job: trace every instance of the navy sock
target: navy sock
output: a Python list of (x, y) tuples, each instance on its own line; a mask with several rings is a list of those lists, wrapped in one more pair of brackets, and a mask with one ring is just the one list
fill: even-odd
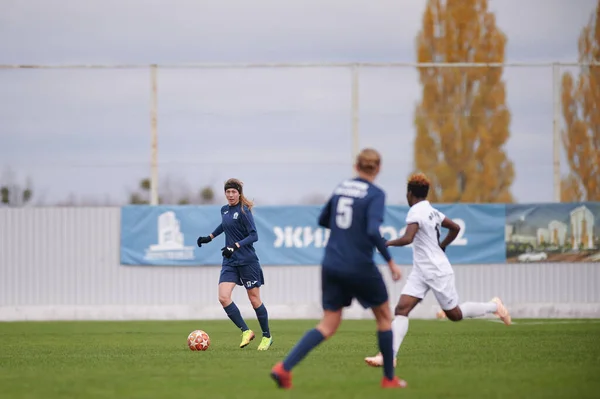
[(395, 373), (393, 362), (394, 358), (393, 353), (393, 334), (391, 329), (386, 331), (378, 331), (378, 341), (380, 350), (383, 356), (384, 364), (384, 373), (385, 377), (389, 379), (394, 379)]
[(271, 336), (270, 334), (268, 318), (268, 313), (266, 307), (262, 303), (259, 307), (254, 309), (262, 331), (263, 335), (263, 336), (268, 338)]
[(249, 329), (245, 322), (238, 308), (234, 302), (231, 303), (231, 304), (224, 308), (225, 311), (228, 316), (237, 327), (241, 329), (241, 331), (245, 331)]
[(287, 371), (289, 371), (303, 359), (306, 355), (323, 341), (324, 337), (320, 331), (316, 329), (309, 330), (303, 337), (294, 347), (288, 355), (283, 362), (283, 368)]

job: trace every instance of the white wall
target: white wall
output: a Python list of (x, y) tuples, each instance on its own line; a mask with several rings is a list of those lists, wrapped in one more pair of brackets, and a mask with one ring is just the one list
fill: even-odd
[[(181, 267), (123, 266), (119, 264), (120, 208), (26, 208), (22, 209), (0, 209), (0, 320), (113, 319), (209, 319), (226, 317), (217, 300), (217, 286), (219, 267)], [(499, 295), (511, 309), (515, 317), (600, 317), (600, 263), (546, 264), (455, 265), (458, 290), (462, 300), (481, 301)], [(320, 280), (318, 266), (264, 266), (266, 284), (262, 290), (264, 301), (272, 318), (316, 318), (320, 316)], [(437, 307), (431, 295), (412, 313), (415, 318), (433, 318)], [(234, 290), (234, 299), (246, 317), (255, 317), (245, 296), (244, 288)], [(346, 317), (355, 318), (370, 317), (369, 313), (355, 306), (346, 311)], [(388, 278), (388, 285), (393, 302), (397, 299), (404, 282), (393, 284)], [(411, 268), (407, 266), (404, 270), (406, 277)]]

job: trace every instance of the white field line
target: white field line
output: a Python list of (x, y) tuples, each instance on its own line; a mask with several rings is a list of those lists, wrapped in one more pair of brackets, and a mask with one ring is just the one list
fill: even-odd
[[(517, 322), (513, 321), (512, 325), (520, 324), (518, 325), (541, 325), (564, 324), (589, 324), (600, 323), (600, 320), (596, 319), (592, 319), (590, 320), (576, 320), (568, 321), (570, 320), (552, 321), (531, 321), (533, 322), (521, 321)], [(503, 324), (502, 320), (485, 320), (494, 323), (499, 323)]]

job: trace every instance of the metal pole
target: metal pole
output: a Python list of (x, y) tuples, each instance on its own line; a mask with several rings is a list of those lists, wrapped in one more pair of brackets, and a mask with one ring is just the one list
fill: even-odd
[(359, 151), (359, 143), (360, 139), (359, 134), (359, 69), (358, 65), (353, 65), (351, 72), (352, 77), (351, 88), (351, 106), (352, 118), (351, 122), (352, 126), (352, 165), (354, 165), (354, 162)]
[(554, 202), (561, 202), (561, 182), (560, 159), (560, 105), (560, 71), (559, 64), (555, 63), (553, 65), (553, 103), (554, 107), (553, 114), (553, 166), (554, 188)]
[(150, 191), (150, 205), (158, 205), (158, 173), (157, 154), (158, 150), (157, 148), (158, 144), (157, 123), (157, 65), (153, 64), (150, 68), (151, 76), (151, 168)]

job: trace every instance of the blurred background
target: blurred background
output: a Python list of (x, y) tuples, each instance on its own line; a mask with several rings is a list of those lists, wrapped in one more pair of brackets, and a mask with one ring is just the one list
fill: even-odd
[[(227, 398), (242, 392), (246, 399), (276, 397), (266, 389), (268, 370), (314, 321), (322, 317), (321, 260), (329, 231), (316, 225), (317, 214), (337, 183), (352, 176), (355, 153), (370, 146), (382, 153), (383, 166), (377, 182), (387, 194), (382, 236), (392, 240), (405, 232), (407, 179), (414, 171), (425, 172), (432, 182), (429, 199), (461, 227), (460, 236), (448, 247), (460, 303), (489, 301), (497, 295), (510, 311), (514, 323), (508, 328), (493, 314), (458, 324), (435, 320), (440, 306), (431, 293), (411, 312), (410, 330), (398, 358), (399, 374), (409, 382), (412, 397), (457, 397), (598, 398), (600, 321), (600, 0), (0, 0), (0, 397), (27, 398)], [(260, 239), (255, 246), (266, 280), (260, 290), (275, 337), (274, 349), (252, 356), (258, 345), (239, 351), (239, 329), (229, 321), (217, 295), (224, 235), (199, 249), (196, 237), (210, 234), (219, 222), (225, 179), (242, 179), (246, 195), (258, 206), (252, 210)], [(345, 321), (334, 343), (320, 350), (298, 375), (298, 397), (372, 397), (374, 375), (365, 370), (364, 357), (377, 353), (371, 313), (355, 302), (343, 312)], [(391, 249), (404, 277), (393, 283), (381, 256), (375, 254), (393, 307), (412, 269), (412, 247)], [(242, 286), (231, 297), (250, 326), (259, 335), (258, 317)], [(211, 346), (207, 352), (189, 352), (185, 337), (198, 328), (210, 334)]]
[[(440, 1), (396, 1), (328, 0), (293, 2), (260, 0), (249, 3), (236, 1), (69, 1), (3, 0), (0, 16), (0, 181), (3, 206), (116, 206), (131, 203), (193, 204), (222, 202), (221, 188), (225, 179), (236, 176), (245, 182), (248, 195), (259, 205), (322, 203), (335, 183), (350, 175), (355, 149), (373, 145), (383, 154), (384, 167), (379, 182), (387, 191), (390, 204), (404, 204), (405, 179), (415, 170), (424, 171), (434, 179), (436, 202), (550, 202), (600, 199), (600, 115), (600, 71), (585, 64), (599, 60), (598, 0), (501, 0), (456, 2), (446, 9)], [(427, 69), (427, 62), (463, 64)], [(473, 66), (468, 63), (498, 63), (492, 67)], [(156, 138), (156, 152), (152, 151), (153, 132)]]
[[(0, 320), (107, 318), (226, 318), (216, 298), (221, 253), (196, 249), (195, 240), (223, 200), (223, 182), (233, 176), (245, 181), (245, 194), (259, 206), (282, 205), (263, 212), (258, 247), (268, 281), (262, 293), (274, 318), (320, 317), (319, 261), (323, 248), (315, 243), (314, 217), (284, 206), (323, 203), (337, 183), (353, 174), (353, 157), (361, 147), (375, 147), (383, 154), (383, 170), (377, 182), (387, 191), (387, 205), (405, 205), (405, 179), (415, 171), (425, 172), (432, 181), (431, 200), (436, 203), (508, 204), (493, 215), (465, 205), (457, 206), (453, 217), (465, 224), (464, 253), (487, 262), (456, 265), (460, 298), (489, 301), (490, 295), (500, 295), (517, 317), (598, 317), (600, 313), (600, 268), (600, 156), (600, 2), (596, 0), (353, 0), (253, 1), (213, 0), (2, 1), (0, 11)], [(186, 262), (145, 263), (144, 254), (166, 236), (175, 250), (194, 252)], [(126, 204), (211, 204), (215, 207), (177, 208), (173, 214), (160, 207), (136, 207), (142, 216), (123, 223)], [(430, 296), (414, 316), (432, 318), (438, 306)], [(242, 290), (234, 291), (243, 312), (253, 314)], [(386, 231), (401, 234), (404, 219), (398, 215)], [(409, 247), (401, 258), (406, 277), (412, 261)], [(391, 297), (398, 297), (404, 282), (388, 285)], [(371, 317), (358, 306), (349, 315)], [(157, 227), (159, 217), (168, 217), (169, 226)], [(135, 252), (134, 260), (123, 262), (127, 250)], [(452, 262), (459, 263), (458, 252), (448, 251)], [(284, 258), (285, 264), (265, 261)]]

